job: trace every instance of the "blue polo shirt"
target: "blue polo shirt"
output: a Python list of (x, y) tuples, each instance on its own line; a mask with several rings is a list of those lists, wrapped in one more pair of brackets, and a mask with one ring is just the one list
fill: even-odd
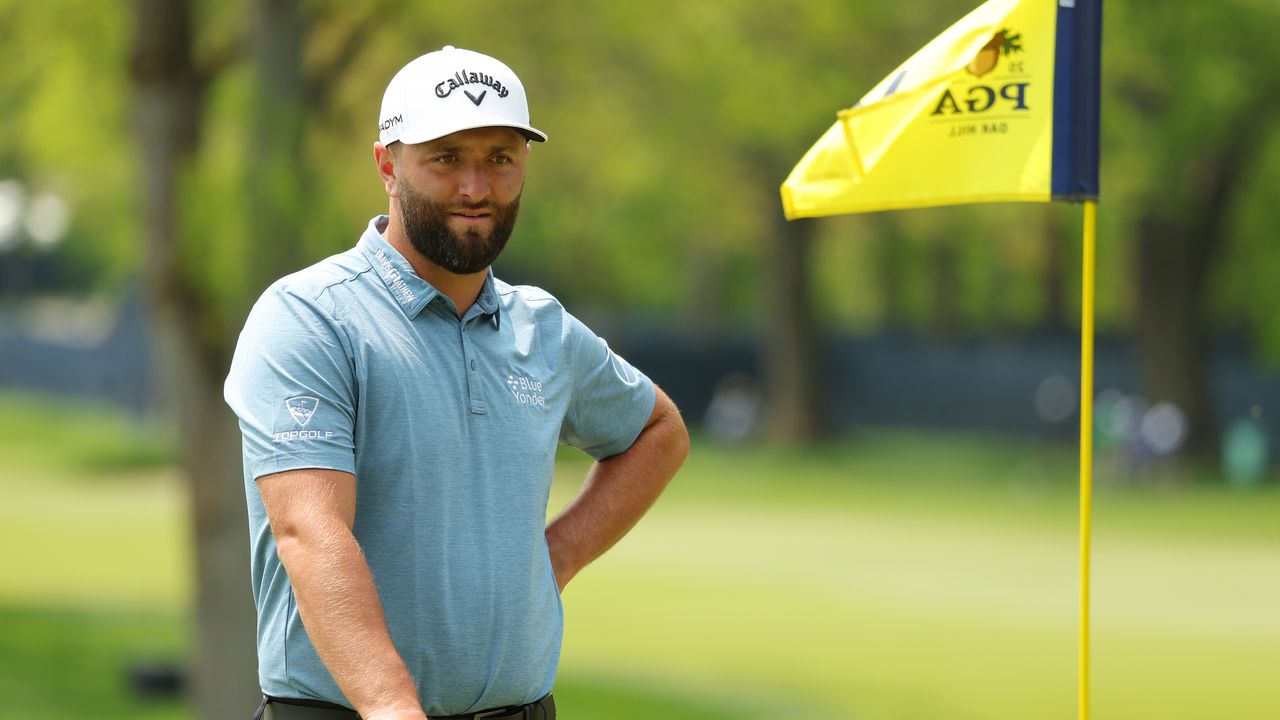
[(506, 284), (489, 276), (475, 304), (459, 319), (451, 301), (415, 274), (410, 265), (380, 234), (387, 218), (375, 217), (355, 248), (274, 283), (257, 302), (240, 337), (225, 388), (225, 399), (240, 419), (251, 541), (252, 582), (258, 614), (259, 677), (265, 694), (350, 704), (320, 660), (303, 626), (255, 481), (263, 475), (301, 468), (327, 468), (355, 475), (357, 502), (354, 531), (376, 583), (392, 639), (415, 679), (427, 715), (456, 714), (531, 701), (552, 690), (562, 637), (562, 609), (543, 533), (556, 446), (565, 442), (600, 460), (628, 449), (654, 408), (654, 386), (543, 290)]

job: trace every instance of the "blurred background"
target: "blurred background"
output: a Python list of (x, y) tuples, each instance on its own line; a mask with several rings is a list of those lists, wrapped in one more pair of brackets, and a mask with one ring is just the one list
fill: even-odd
[[(494, 54), (526, 83), (534, 123), (552, 138), (533, 150), (520, 223), (495, 271), (507, 281), (543, 285), (673, 395), (696, 434), (690, 461), (649, 518), (566, 592), (567, 638), (557, 696), (566, 718), (1071, 718), (1075, 712), (1080, 208), (1067, 205), (978, 205), (784, 223), (777, 186), (833, 119), (902, 61), (977, 4), (976, 0), (632, 2), (606, 4), (357, 0), (0, 0), (0, 616), (0, 718), (249, 718), (257, 690), (238, 430), (220, 395), (231, 351), (250, 304), (273, 279), (349, 247), (386, 202), (371, 161), (380, 95), (398, 67), (446, 43)], [(1280, 718), (1280, 496), (1275, 453), (1280, 434), (1280, 50), (1280, 5), (1263, 0), (1204, 3), (1133, 0), (1105, 5), (1094, 549), (1094, 717)], [(561, 454), (552, 511), (571, 497), (588, 465), (583, 455)]]

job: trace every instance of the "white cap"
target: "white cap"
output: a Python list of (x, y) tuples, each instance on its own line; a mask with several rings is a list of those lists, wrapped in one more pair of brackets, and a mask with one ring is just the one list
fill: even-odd
[(379, 119), (379, 139), (384, 145), (399, 141), (406, 144), (424, 143), (465, 129), (500, 126), (516, 128), (531, 140), (542, 142), (548, 137), (530, 125), (527, 101), (522, 83), (510, 68), (494, 58), (472, 51), (446, 46), (440, 50), (423, 55), (410, 62), (393, 77), (384, 94)]

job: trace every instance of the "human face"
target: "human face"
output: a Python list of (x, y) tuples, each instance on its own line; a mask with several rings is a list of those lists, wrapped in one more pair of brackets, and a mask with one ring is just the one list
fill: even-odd
[(527, 144), (523, 136), (507, 128), (481, 128), (459, 132), (431, 142), (401, 147), (395, 187), (400, 219), (405, 235), (416, 251), (441, 268), (456, 274), (472, 274), (485, 270), (502, 251), (513, 229), (518, 212)]

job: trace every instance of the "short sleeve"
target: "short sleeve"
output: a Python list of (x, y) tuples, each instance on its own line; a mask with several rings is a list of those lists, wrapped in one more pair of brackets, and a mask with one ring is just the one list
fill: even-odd
[(312, 298), (301, 296), (278, 284), (269, 289), (252, 309), (239, 339), (224, 388), (224, 399), (239, 418), (246, 476), (251, 479), (278, 472), (306, 468), (331, 469), (354, 473), (355, 379), (345, 334), (339, 323)]
[(607, 343), (574, 317), (568, 316), (569, 343), (573, 354), (573, 381), (572, 394), (560, 435), (560, 442), (580, 449), (598, 460), (616, 455), (628, 449), (640, 434), (653, 410), (656, 397), (652, 381), (610, 349)]

